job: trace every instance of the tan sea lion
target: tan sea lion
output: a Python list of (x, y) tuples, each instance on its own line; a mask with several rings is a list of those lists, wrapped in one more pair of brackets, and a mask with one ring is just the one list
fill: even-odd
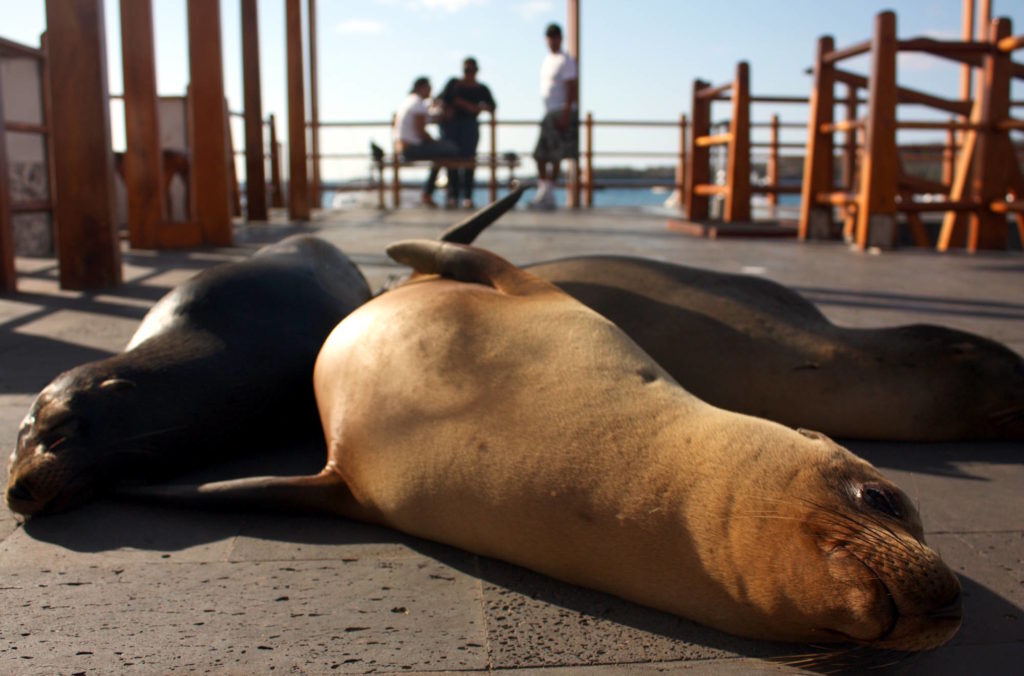
[(548, 283), (481, 249), (429, 242), (407, 242), (390, 247), (389, 254), (423, 273), (441, 273), (445, 278), (421, 277), (364, 305), (342, 321), (325, 342), (314, 369), (314, 385), (328, 450), (324, 471), (309, 477), (260, 477), (191, 488), (156, 488), (155, 493), (178, 500), (267, 506), (300, 506), (379, 524), (490, 556), (748, 637), (800, 641), (849, 641), (902, 650), (930, 649), (950, 639), (961, 621), (958, 579), (924, 543), (919, 516), (907, 496), (871, 466), (822, 435), (715, 408), (691, 395), (611, 322)]

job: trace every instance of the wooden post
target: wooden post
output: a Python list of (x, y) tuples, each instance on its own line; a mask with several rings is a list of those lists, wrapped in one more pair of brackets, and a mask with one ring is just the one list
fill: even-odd
[(48, 168), (48, 192), (51, 220), (51, 227), (56, 233), (56, 213), (55, 208), (57, 195), (54, 153), (53, 128), (53, 115), (51, 89), (51, 80), (49, 64), (48, 34), (44, 32), (40, 37), (40, 47), (44, 57), (41, 63), (41, 83), (43, 122), (47, 131), (45, 138), (45, 149)]
[(675, 179), (675, 190), (677, 198), (677, 205), (680, 212), (685, 213), (685, 178), (686, 174), (685, 170), (687, 157), (686, 148), (686, 137), (687, 119), (685, 113), (680, 116), (679, 128), (680, 132), (679, 141), (679, 151)]
[(732, 117), (730, 123), (731, 140), (728, 146), (727, 173), (728, 190), (725, 197), (724, 214), (723, 220), (727, 222), (750, 221), (750, 118), (749, 65), (745, 62), (739, 62), (737, 66), (732, 95)]
[(187, 0), (192, 112), (190, 123), (192, 134), (190, 176), (195, 214), (205, 243), (220, 246), (231, 246), (232, 240), (227, 128), (223, 76), (219, 3), (205, 0)]
[[(996, 213), (989, 206), (993, 201), (1005, 199), (1009, 178), (1009, 164), (1016, 161), (1015, 152), (1007, 132), (996, 129), (998, 123), (1010, 117), (1010, 53), (995, 49), (985, 54), (983, 70), (979, 78), (978, 96), (981, 102), (980, 108), (981, 122), (985, 129), (979, 133), (975, 150), (973, 179), (970, 188), (970, 199), (982, 205), (969, 220), (967, 248), (971, 253), (979, 249), (1005, 249), (1007, 242), (1007, 225), (1005, 213)], [(993, 45), (1001, 39), (1011, 36), (1011, 22), (1005, 18), (994, 19), (990, 25), (989, 40)]]
[[(397, 151), (393, 150), (392, 177), (392, 201), (394, 209), (399, 209), (401, 200), (400, 195), (401, 188), (400, 183), (399, 169), (400, 155)], [(391, 120), (391, 129), (395, 128), (397, 117), (397, 113), (393, 113)]]
[[(580, 29), (580, 13), (579, 0), (568, 0), (567, 5), (568, 14), (567, 19), (567, 41), (568, 53), (576, 61), (577, 69), (577, 112), (582, 110), (581, 99)], [(579, 208), (581, 195), (579, 154), (569, 160), (569, 169), (566, 189), (567, 195), (567, 206), (571, 208)], [(577, 149), (579, 148), (578, 137), (577, 139)]]
[(16, 277), (13, 226), (10, 204), (10, 194), (7, 164), (6, 135), (3, 112), (3, 103), (2, 88), (0, 88), (0, 292), (16, 292), (17, 281)]
[(310, 220), (309, 190), (307, 180), (306, 137), (304, 87), (304, 72), (302, 46), (301, 6), (299, 0), (286, 0), (287, 74), (288, 107), (289, 179), (289, 215), (292, 220)]
[(59, 199), (54, 212), (62, 288), (77, 289), (110, 287), (121, 283), (121, 257), (115, 213), (113, 158), (111, 144), (103, 7), (102, 0), (47, 0), (46, 8), (53, 117), (50, 124), (54, 140), (54, 171)]
[[(778, 173), (779, 157), (779, 115), (773, 114), (771, 118), (770, 139), (769, 155), (766, 166), (766, 182), (769, 187), (777, 187), (779, 179)], [(771, 206), (776, 206), (778, 201), (776, 192), (769, 192), (766, 197), (767, 203)]]
[(490, 182), (489, 189), (490, 201), (494, 202), (497, 198), (497, 152), (497, 126), (496, 113), (492, 111), (489, 117), (489, 129), (491, 157), (490, 158)]
[(259, 36), (256, 0), (241, 0), (243, 86), (244, 90), (244, 112), (246, 163), (247, 221), (267, 221), (266, 174), (265, 170), (259, 52)]
[[(974, 40), (974, 23), (975, 9), (974, 0), (962, 0), (962, 28), (961, 37), (962, 41), (969, 42)], [(972, 66), (967, 63), (962, 63), (960, 71), (960, 81), (959, 96), (960, 100), (967, 100), (971, 97), (972, 72)], [(964, 134), (961, 132), (956, 135), (962, 141)], [(958, 118), (962, 121), (966, 121), (967, 117), (962, 115)]]
[(896, 18), (893, 12), (882, 12), (876, 16), (871, 52), (872, 56), (870, 73), (860, 193), (858, 199), (856, 244), (862, 250), (870, 246), (889, 248), (895, 247), (897, 234), (896, 215), (896, 198), (898, 187), (898, 150), (896, 144), (896, 111), (897, 97), (896, 74)]
[(151, 0), (121, 0), (120, 5), (126, 147), (124, 162), (124, 176), (127, 200), (129, 236), (132, 247), (149, 249), (157, 247), (157, 232), (162, 222), (165, 202), (157, 100), (153, 23)]
[(699, 97), (700, 91), (709, 86), (706, 82), (695, 80), (693, 84), (690, 152), (688, 166), (685, 175), (685, 191), (686, 219), (693, 221), (708, 219), (709, 201), (707, 196), (697, 194), (695, 186), (708, 183), (710, 172), (709, 164), (710, 154), (708, 146), (699, 146), (696, 142), (696, 138), (708, 135), (710, 128), (710, 100)]
[[(954, 173), (954, 166), (956, 155), (956, 151), (957, 135), (953, 129), (947, 129), (946, 141), (942, 157), (942, 168), (941, 179), (942, 183), (948, 187), (952, 182)], [(957, 118), (953, 117), (950, 121), (955, 122)]]
[(271, 189), (271, 207), (280, 208), (284, 207), (283, 190), (280, 166), (281, 144), (277, 141), (276, 122), (275, 114), (271, 113), (268, 120), (269, 130), (270, 161)]
[(308, 0), (309, 68), (310, 96), (310, 131), (312, 170), (311, 201), (313, 208), (320, 208), (321, 200), (321, 189), (319, 143), (319, 119), (317, 61), (317, 49), (316, 0)]
[(806, 144), (798, 234), (800, 239), (829, 239), (833, 237), (832, 206), (819, 204), (816, 197), (821, 193), (831, 192), (833, 183), (833, 141), (832, 132), (822, 132), (822, 125), (832, 123), (834, 119), (834, 88), (835, 82), (834, 67), (824, 60), (825, 55), (833, 51), (834, 43), (832, 36), (822, 36), (818, 41), (813, 74), (812, 90), (809, 99), (808, 140)]
[[(857, 138), (858, 128), (851, 127), (844, 132), (844, 138), (842, 162), (842, 172), (841, 183), (844, 189), (850, 192), (855, 191), (857, 152)], [(845, 120), (851, 124), (856, 121), (858, 110), (858, 88), (851, 84), (847, 84), (847, 97), (845, 103)]]
[(584, 173), (585, 181), (585, 189), (583, 195), (583, 206), (590, 208), (593, 206), (594, 181), (593, 168), (593, 117), (592, 112), (588, 112), (585, 119), (585, 169)]

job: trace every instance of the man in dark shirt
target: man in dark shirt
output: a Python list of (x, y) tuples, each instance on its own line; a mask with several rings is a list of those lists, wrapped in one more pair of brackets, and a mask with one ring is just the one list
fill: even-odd
[[(476, 60), (469, 56), (463, 63), (463, 78), (451, 78), (445, 87), (440, 97), (445, 103), (445, 120), (441, 125), (442, 138), (452, 139), (459, 148), (461, 154), (468, 158), (475, 158), (479, 137), (477, 117), (481, 111), (489, 111), (493, 116), (496, 105), (489, 88), (476, 79), (478, 68)], [(474, 184), (474, 168), (448, 170), (448, 197), (447, 206), (456, 207), (461, 193), (463, 207), (473, 208), (472, 195)]]

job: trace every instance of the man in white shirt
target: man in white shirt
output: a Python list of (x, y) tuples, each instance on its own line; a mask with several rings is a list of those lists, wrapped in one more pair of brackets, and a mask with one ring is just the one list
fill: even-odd
[(545, 115), (541, 123), (541, 132), (534, 153), (538, 169), (538, 188), (530, 206), (534, 208), (555, 209), (554, 188), (558, 178), (561, 159), (578, 157), (578, 95), (577, 64), (571, 56), (562, 51), (562, 33), (558, 24), (549, 24), (545, 33), (549, 51), (541, 66), (541, 93), (545, 108)]
[[(431, 86), (428, 78), (421, 77), (415, 80), (411, 91), (397, 111), (393, 130), (395, 152), (408, 160), (441, 159), (459, 156), (459, 150), (455, 143), (449, 140), (435, 140), (425, 129), (430, 117), (428, 100), (431, 92)], [(437, 206), (432, 197), (440, 167), (433, 165), (430, 170), (422, 195), (422, 204), (432, 208)]]

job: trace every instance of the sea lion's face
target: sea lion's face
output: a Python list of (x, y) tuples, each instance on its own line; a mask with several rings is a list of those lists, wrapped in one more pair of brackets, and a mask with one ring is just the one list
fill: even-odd
[(91, 499), (115, 473), (113, 460), (130, 463), (133, 452), (125, 440), (133, 436), (128, 428), (133, 422), (131, 399), (135, 386), (131, 381), (102, 372), (90, 364), (60, 375), (38, 395), (20, 426), (16, 446), (9, 463), (9, 478), (6, 494), (7, 505), (13, 511), (26, 516), (63, 510)]
[(819, 434), (819, 442), (833, 447), (822, 462), (799, 468), (781, 496), (766, 497), (757, 513), (765, 518), (745, 519), (748, 539), (775, 545), (749, 548), (743, 565), (756, 572), (769, 624), (793, 627), (798, 640), (848, 640), (880, 648), (911, 651), (932, 649), (950, 640), (961, 624), (960, 582), (934, 551), (925, 545), (920, 518), (909, 497), (871, 466)]

